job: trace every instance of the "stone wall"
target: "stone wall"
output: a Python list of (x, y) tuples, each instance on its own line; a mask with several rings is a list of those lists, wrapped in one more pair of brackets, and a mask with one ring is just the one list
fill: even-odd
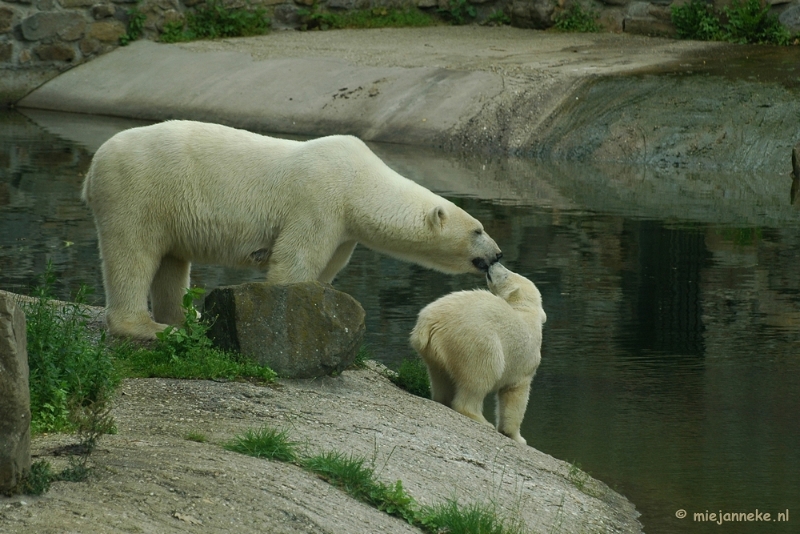
[[(126, 34), (131, 13), (136, 12), (146, 15), (143, 38), (156, 40), (167, 22), (181, 20), (203, 0), (0, 0), (0, 105), (11, 104), (59, 73), (119, 46), (121, 37)], [(598, 14), (600, 23), (607, 31), (666, 36), (674, 36), (674, 28), (670, 21), (670, 5), (688, 0), (467, 0), (477, 12), (475, 23), (484, 23), (496, 12), (503, 11), (514, 25), (522, 28), (545, 29), (551, 27), (557, 14), (575, 2)], [(381, 7), (405, 7), (424, 10), (436, 15), (455, 0), (219, 0), (230, 7), (263, 7), (271, 17), (273, 29), (296, 29), (303, 21), (298, 11), (313, 8), (322, 12)], [(767, 0), (781, 20), (792, 32), (800, 32), (800, 0)], [(717, 8), (729, 4), (731, 0), (712, 0)]]

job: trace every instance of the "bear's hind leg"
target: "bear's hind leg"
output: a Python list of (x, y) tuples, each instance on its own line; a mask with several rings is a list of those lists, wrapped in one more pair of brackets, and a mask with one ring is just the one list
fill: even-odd
[[(156, 339), (156, 333), (161, 331), (168, 325), (155, 323), (151, 318), (147, 305), (148, 290), (158, 265), (156, 257), (149, 256), (142, 251), (137, 255), (130, 257), (130, 253), (118, 254), (104, 246), (105, 240), (101, 238), (100, 241), (104, 286), (106, 294), (106, 323), (111, 334), (139, 339)], [(121, 246), (125, 251), (132, 248)]]
[(160, 265), (153, 279), (150, 289), (150, 295), (153, 317), (156, 322), (171, 325), (181, 325), (184, 321), (184, 311), (182, 307), (182, 300), (190, 283), (190, 262), (178, 259), (171, 256), (166, 256), (161, 259)]
[(451, 407), (456, 411), (474, 420), (495, 428), (483, 415), (483, 401), (487, 392), (478, 392), (466, 390), (457, 386), (455, 395)]
[(499, 432), (522, 444), (527, 444), (526, 440), (520, 435), (520, 429), (525, 413), (529, 398), (531, 380), (528, 380), (499, 390), (497, 394), (497, 406), (496, 410), (497, 428)]

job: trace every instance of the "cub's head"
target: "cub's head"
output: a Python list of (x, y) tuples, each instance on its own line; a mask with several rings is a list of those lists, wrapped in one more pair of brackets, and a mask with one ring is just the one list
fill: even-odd
[(496, 263), (502, 256), (500, 249), (493, 239), (485, 232), (482, 224), (459, 207), (448, 202), (433, 208), (427, 213), (426, 222), (430, 230), (434, 232), (436, 241), (441, 253), (437, 269), (453, 274), (467, 272), (486, 273), (491, 265)]
[(543, 317), (542, 323), (546, 320), (542, 307), (541, 295), (538, 289), (533, 282), (522, 276), (509, 270), (499, 263), (494, 263), (488, 270), (486, 276), (489, 289), (493, 294), (503, 299), (513, 307), (523, 307), (540, 309)]

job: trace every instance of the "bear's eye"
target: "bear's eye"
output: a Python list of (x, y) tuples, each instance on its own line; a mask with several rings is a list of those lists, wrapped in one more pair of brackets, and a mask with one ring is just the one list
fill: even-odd
[(480, 229), (476, 229), (474, 232), (475, 235), (478, 236), (482, 235), (483, 231)]

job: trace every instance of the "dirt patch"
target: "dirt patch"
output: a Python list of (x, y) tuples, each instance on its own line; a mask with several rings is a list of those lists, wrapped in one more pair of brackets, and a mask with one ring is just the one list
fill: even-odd
[[(57, 482), (45, 496), (0, 499), (0, 524), (4, 533), (34, 532), (249, 532), (358, 533), (417, 532), (409, 525), (357, 501), (295, 465), (252, 458), (224, 450), (221, 445), (247, 429), (267, 425), (287, 429), (308, 454), (335, 449), (373, 460), (380, 480), (389, 483), (401, 479), (406, 490), (422, 504), (434, 504), (455, 497), (462, 502), (496, 502), (500, 514), (521, 518), (532, 532), (641, 532), (634, 506), (600, 482), (588, 479), (577, 484), (569, 465), (513, 441), (438, 404), (408, 394), (387, 381), (377, 363), (367, 369), (347, 371), (340, 376), (311, 380), (281, 381), (270, 387), (246, 383), (155, 379), (126, 380), (121, 386), (113, 410), (119, 433), (104, 437), (92, 458), (95, 471), (85, 483)], [(75, 441), (66, 435), (35, 437), (33, 444), (34, 459), (47, 459), (57, 470), (68, 463), (62, 449)], [(199, 443), (185, 438), (191, 431), (205, 435), (209, 442)]]

